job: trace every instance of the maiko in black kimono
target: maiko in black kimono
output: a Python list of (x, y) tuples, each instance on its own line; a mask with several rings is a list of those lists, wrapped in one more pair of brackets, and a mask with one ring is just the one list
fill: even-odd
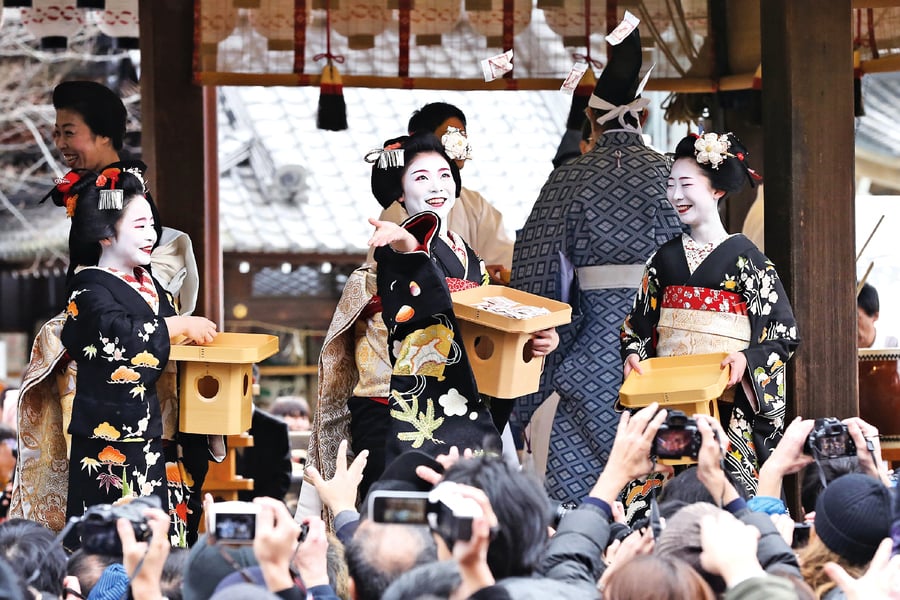
[(458, 252), (438, 237), (439, 216), (426, 211), (409, 218), (402, 225), (421, 245), (415, 252), (398, 252), (387, 246), (377, 248), (374, 255), (378, 263), (377, 285), (388, 335), (389, 354), (392, 365), (389, 404), (391, 417), (386, 446), (386, 464), (408, 449), (420, 449), (434, 456), (446, 451), (449, 444), (464, 448), (483, 448), (486, 441), (500, 442), (486, 403), (480, 398), (464, 347), (459, 338), (459, 331), (449, 291), (483, 285), (488, 280), (482, 261), (458, 236), (450, 237), (460, 246)]
[(163, 423), (156, 385), (169, 358), (170, 340), (164, 319), (177, 314), (171, 296), (141, 267), (132, 274), (98, 267), (87, 267), (76, 273), (70, 284), (70, 295), (61, 339), (77, 366), (77, 386), (68, 430), (72, 437), (66, 518), (80, 515), (91, 505), (114, 502), (123, 497), (157, 495), (162, 508), (173, 515), (175, 536), (184, 537), (191, 480), (174, 456), (167, 464), (162, 438)]
[(665, 243), (649, 260), (631, 312), (622, 327), (621, 344), (622, 359), (635, 352), (642, 359), (659, 356), (742, 351), (747, 358), (747, 371), (735, 389), (733, 409), (727, 414), (728, 405), (719, 404), (730, 443), (725, 462), (751, 494), (755, 493), (759, 466), (781, 438), (786, 408), (785, 387), (785, 366), (799, 342), (797, 327), (789, 300), (773, 265), (749, 239), (739, 234), (730, 236), (711, 248), (691, 248), (691, 238), (685, 235)]

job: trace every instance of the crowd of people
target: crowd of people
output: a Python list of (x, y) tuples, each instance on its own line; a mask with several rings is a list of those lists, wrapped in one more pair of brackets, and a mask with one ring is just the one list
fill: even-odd
[[(682, 138), (669, 159), (648, 146), (640, 133), (647, 103), (641, 96), (641, 42), (635, 27), (612, 52), (586, 108), (581, 153), (553, 170), (514, 246), (503, 231), (502, 217), (481, 195), (462, 186), (461, 170), (470, 155), (464, 112), (446, 103), (431, 103), (412, 115), (406, 133), (367, 153), (373, 196), (384, 212), (372, 225), (370, 260), (349, 278), (322, 348), (318, 396), (313, 419), (303, 398), (284, 398), (267, 411), (254, 409), (251, 432), (261, 443), (240, 453), (239, 468), (256, 480), (255, 491), (234, 504), (200, 496), (209, 462), (225, 455), (222, 437), (179, 431), (176, 369), (168, 354), (174, 340), (206, 344), (216, 336), (216, 324), (195, 314), (196, 268), (187, 236), (162, 227), (140, 163), (120, 160), (125, 108), (115, 94), (95, 82), (65, 82), (54, 90), (57, 146), (71, 170), (47, 195), (71, 217), (68, 305), (39, 333), (17, 402), (16, 431), (0, 438), (16, 465), (6, 497), (9, 518), (0, 524), (0, 595), (11, 598), (307, 598), (364, 600), (430, 598), (787, 599), (900, 598), (900, 499), (882, 456), (877, 427), (857, 417), (788, 420), (784, 370), (800, 340), (790, 303), (773, 263), (745, 236), (726, 232), (717, 209), (729, 196), (760, 180), (742, 143), (731, 133), (704, 132)], [(524, 359), (546, 361), (538, 392), (515, 401), (480, 395), (453, 308), (452, 292), (506, 282), (517, 288), (573, 305), (572, 324), (531, 333)], [(645, 359), (720, 352), (728, 385), (713, 414), (680, 415), (656, 403), (627, 411), (617, 405), (618, 389), (627, 377), (643, 377)], [(545, 473), (520, 465), (512, 432), (550, 415)], [(311, 428), (304, 484), (295, 513), (283, 502), (292, 471), (288, 432)], [(878, 305), (860, 295), (860, 339), (873, 337)], [(787, 510), (783, 479), (794, 474), (803, 482), (800, 515)], [(677, 467), (661, 455), (675, 444), (685, 450)]]

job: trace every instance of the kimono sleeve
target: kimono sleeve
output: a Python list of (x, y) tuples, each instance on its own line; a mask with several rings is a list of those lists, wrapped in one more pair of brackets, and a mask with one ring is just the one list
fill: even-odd
[[(169, 334), (163, 318), (146, 313), (142, 316), (129, 311), (127, 306), (117, 299), (108, 288), (95, 282), (90, 282), (86, 285), (76, 286), (69, 298), (66, 311), (67, 319), (61, 336), (63, 343), (73, 356), (91, 353), (104, 355), (108, 360), (118, 361), (126, 357), (134, 357), (149, 350), (159, 362), (160, 368), (168, 361), (169, 347)], [(135, 294), (137, 301), (144, 301)]]
[(655, 252), (646, 263), (640, 286), (636, 293), (631, 311), (626, 317), (620, 329), (620, 352), (623, 363), (629, 354), (637, 354), (641, 360), (655, 356), (656, 329), (660, 316), (662, 288), (658, 274), (658, 266), (655, 260)]
[(749, 348), (743, 352), (747, 358), (749, 374), (762, 414), (784, 409), (785, 395), (785, 365), (799, 344), (800, 340), (796, 323), (790, 302), (774, 266), (759, 250), (738, 258), (740, 285), (747, 306), (751, 327), (751, 340)]

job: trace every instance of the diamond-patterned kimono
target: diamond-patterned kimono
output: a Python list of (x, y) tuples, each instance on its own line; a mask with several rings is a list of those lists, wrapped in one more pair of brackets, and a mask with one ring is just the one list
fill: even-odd
[(573, 323), (559, 328), (560, 346), (546, 358), (539, 392), (516, 400), (516, 420), (526, 424), (534, 410), (555, 390), (561, 397), (551, 433), (546, 482), (549, 494), (560, 501), (575, 501), (588, 492), (606, 461), (619, 420), (614, 408), (622, 381), (622, 365), (618, 350), (618, 330), (632, 303), (644, 262), (658, 246), (682, 232), (682, 225), (666, 197), (665, 183), (669, 168), (664, 156), (647, 147), (638, 133), (624, 130), (605, 131), (593, 150), (554, 170), (545, 184), (515, 244), (511, 285), (515, 288), (573, 304)]

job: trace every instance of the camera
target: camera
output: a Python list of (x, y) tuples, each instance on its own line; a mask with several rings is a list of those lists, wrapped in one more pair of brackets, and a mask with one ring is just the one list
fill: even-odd
[(207, 531), (214, 536), (217, 542), (228, 544), (252, 544), (255, 537), (257, 516), (259, 512), (259, 506), (251, 502), (235, 501), (226, 501), (212, 504), (207, 509)]
[(368, 513), (373, 522), (414, 525), (428, 525), (427, 513), (428, 509), (428, 492), (375, 490), (368, 495)]
[(118, 534), (116, 522), (121, 518), (127, 519), (131, 523), (136, 541), (146, 541), (150, 539), (152, 532), (144, 516), (144, 511), (148, 508), (160, 508), (161, 504), (158, 496), (144, 496), (133, 499), (128, 503), (119, 505), (105, 504), (95, 505), (88, 508), (80, 519), (78, 525), (78, 530), (81, 540), (82, 547), (85, 553), (114, 556), (120, 556), (122, 552), (121, 541)]
[(850, 435), (846, 424), (833, 417), (816, 418), (813, 428), (804, 445), (804, 453), (812, 455), (816, 458), (822, 458), (829, 459), (856, 455), (856, 447)]
[(421, 492), (376, 490), (369, 493), (368, 500), (368, 514), (374, 522), (413, 525), (428, 525), (432, 531), (440, 535), (451, 549), (454, 542), (458, 540), (467, 540), (471, 538), (473, 518), (483, 515), (480, 506), (473, 500), (456, 493), (455, 482), (441, 482), (429, 492)]
[(702, 442), (702, 438), (695, 419), (687, 416), (684, 412), (677, 410), (670, 410), (664, 423), (660, 425), (651, 447), (651, 455), (663, 459), (676, 459), (685, 457), (696, 461)]
[(456, 489), (456, 483), (444, 481), (435, 486), (429, 493), (428, 523), (433, 532), (437, 533), (451, 549), (457, 540), (469, 540), (472, 536), (472, 526), (474, 518), (482, 516), (482, 510), (475, 500), (461, 495)]
[(553, 514), (551, 522), (551, 526), (557, 530), (562, 520), (568, 512), (578, 507), (577, 503), (569, 501), (571, 502), (560, 503), (553, 506)]

